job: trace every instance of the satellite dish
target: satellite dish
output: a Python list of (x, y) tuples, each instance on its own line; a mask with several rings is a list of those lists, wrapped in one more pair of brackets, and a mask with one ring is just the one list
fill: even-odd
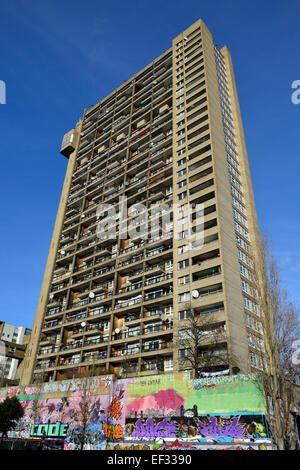
[(62, 249), (60, 253), (62, 254), (60, 255), (62, 255), (66, 254), (65, 253), (64, 249), (63, 251)]
[(115, 334), (116, 332), (118, 334), (120, 331), (117, 327), (115, 330)]
[(81, 325), (83, 327), (87, 326), (86, 325), (86, 322), (82, 322)]
[(194, 298), (198, 298), (199, 297), (199, 293), (198, 290), (193, 290), (192, 293), (192, 297)]
[(89, 293), (89, 298), (94, 298), (95, 296), (96, 295), (92, 292)]

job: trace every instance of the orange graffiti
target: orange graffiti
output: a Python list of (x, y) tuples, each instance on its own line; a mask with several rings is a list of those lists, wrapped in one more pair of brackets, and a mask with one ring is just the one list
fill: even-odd
[(123, 438), (123, 431), (122, 426), (118, 424), (114, 425), (114, 424), (103, 423), (103, 426), (105, 434), (106, 439), (111, 440), (115, 440)]
[(111, 418), (115, 418), (117, 421), (121, 416), (123, 406), (120, 403), (120, 398), (115, 395), (111, 403), (108, 408), (108, 416)]

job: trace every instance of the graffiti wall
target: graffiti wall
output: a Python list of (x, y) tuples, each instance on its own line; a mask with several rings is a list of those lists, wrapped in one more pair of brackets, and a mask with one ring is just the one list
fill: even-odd
[(228, 414), (232, 415), (241, 414), (266, 414), (266, 408), (264, 400), (255, 383), (253, 375), (240, 375), (199, 379), (195, 380), (191, 380), (189, 374), (176, 374), (172, 375), (158, 376), (134, 379), (134, 383), (128, 385), (128, 389), (127, 416), (133, 416), (143, 410), (150, 416), (180, 416), (182, 405), (186, 410), (190, 410), (197, 405), (197, 414)]
[(266, 417), (266, 407), (251, 375), (229, 376), (191, 380), (190, 375), (185, 373), (131, 379), (113, 380), (111, 376), (102, 376), (89, 379), (47, 383), (39, 387), (29, 386), (22, 390), (17, 387), (6, 390), (0, 390), (0, 401), (4, 400), (6, 395), (16, 395), (20, 400), (25, 412), (24, 416), (10, 437), (32, 438), (60, 438), (64, 440), (64, 450), (70, 450), (83, 448), (88, 450), (119, 449), (136, 449), (179, 450), (199, 448), (204, 450), (211, 447), (229, 448), (233, 445), (250, 450), (262, 446), (270, 446), (270, 439)]
[(207, 415), (207, 416), (188, 418), (174, 418), (170, 419), (166, 418), (128, 419), (126, 421), (125, 436), (132, 438), (150, 438), (155, 439), (159, 438), (180, 439), (196, 439), (200, 442), (205, 442), (210, 440), (216, 442), (229, 442), (240, 439), (259, 439), (267, 437), (265, 426), (266, 424), (263, 416), (248, 415), (228, 417)]

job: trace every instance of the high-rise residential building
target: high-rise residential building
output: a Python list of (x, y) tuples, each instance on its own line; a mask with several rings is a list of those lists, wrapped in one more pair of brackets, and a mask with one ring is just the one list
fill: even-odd
[[(212, 331), (216, 329), (223, 332), (222, 337), (215, 346), (215, 354), (226, 359), (199, 371), (204, 374), (232, 373), (234, 367), (244, 373), (260, 369), (264, 345), (261, 320), (253, 274), (253, 255), (259, 240), (258, 225), (238, 98), (230, 52), (225, 46), (219, 50), (203, 20), (199, 20), (173, 40), (172, 47), (93, 107), (84, 111), (82, 118), (64, 138), (60, 152), (69, 160), (31, 338), (24, 366), (23, 383), (35, 380), (59, 380), (76, 377), (90, 366), (97, 367), (97, 371), (123, 376), (156, 374), (180, 370), (182, 357), (191, 353), (179, 342), (184, 336), (186, 321), (192, 315), (207, 319), (207, 345)], [(143, 224), (148, 224), (146, 235), (142, 228)], [(148, 231), (152, 221), (155, 230)], [(105, 203), (108, 213), (102, 212)], [(167, 222), (161, 223), (164, 215)]]
[(20, 365), (23, 359), (28, 339), (31, 333), (31, 329), (23, 326), (17, 327), (11, 324), (1, 321), (0, 322), (0, 380), (3, 379), (13, 380), (19, 378), (17, 372)]

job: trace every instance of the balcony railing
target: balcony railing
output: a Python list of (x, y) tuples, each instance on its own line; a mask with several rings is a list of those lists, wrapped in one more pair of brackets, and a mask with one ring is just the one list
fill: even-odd
[(118, 309), (126, 307), (137, 304), (142, 302), (142, 298), (141, 296), (138, 298), (127, 299), (123, 301), (116, 301), (120, 303), (116, 303), (115, 308), (116, 309)]
[(111, 353), (111, 357), (118, 357), (131, 355), (138, 354), (140, 351), (139, 345), (134, 348), (125, 350), (123, 349), (116, 351), (112, 351)]

